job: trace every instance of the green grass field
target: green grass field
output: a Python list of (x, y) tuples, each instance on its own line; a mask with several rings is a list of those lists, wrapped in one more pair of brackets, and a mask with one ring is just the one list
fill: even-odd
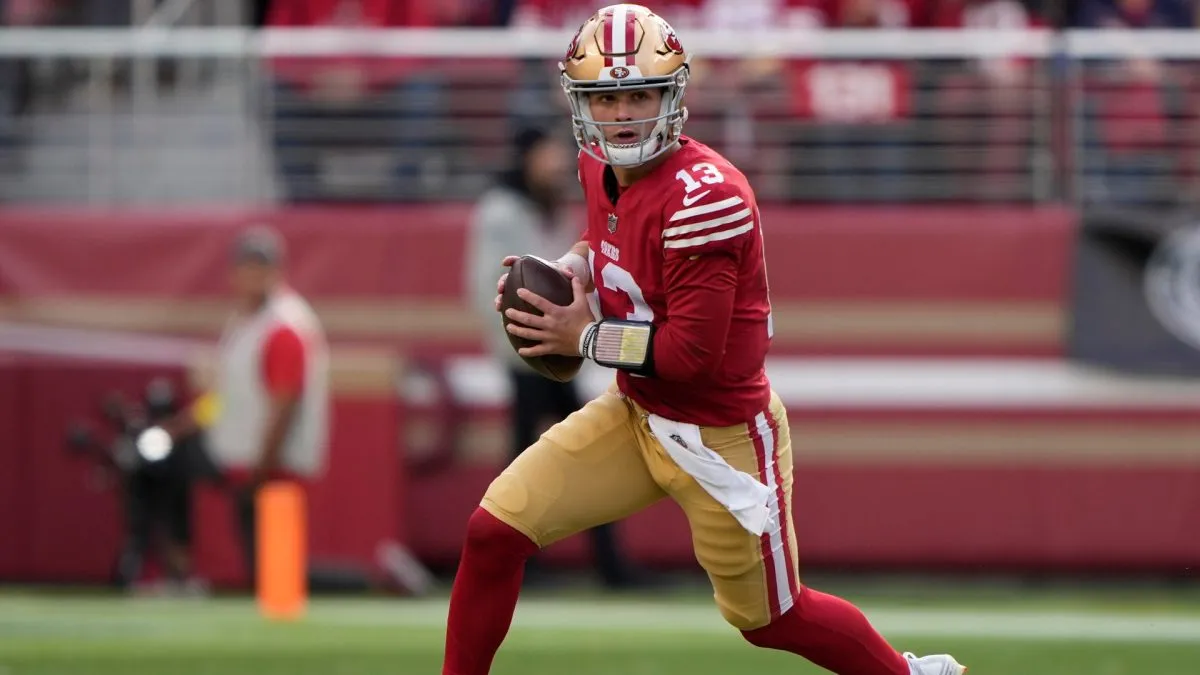
[[(278, 625), (261, 620), (249, 599), (130, 599), (111, 596), (11, 591), (0, 594), (0, 675), (314, 675), (439, 674), (446, 600), (315, 599), (303, 621)], [(967, 597), (939, 593), (898, 597), (881, 594), (850, 595), (898, 648), (919, 652), (950, 651), (971, 668), (971, 675), (1195, 675), (1200, 672), (1200, 603), (1195, 594), (1072, 594), (999, 591)], [(743, 643), (701, 595), (688, 593), (659, 598), (606, 597), (576, 593), (563, 597), (543, 593), (522, 602), (513, 630), (492, 671), (497, 675), (812, 675), (824, 672), (790, 655), (757, 650)]]

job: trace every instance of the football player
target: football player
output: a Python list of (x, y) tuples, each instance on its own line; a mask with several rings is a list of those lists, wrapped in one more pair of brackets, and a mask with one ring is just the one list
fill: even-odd
[[(543, 547), (591, 527), (628, 516), (667, 496), (679, 504), (688, 519), (697, 559), (708, 574), (721, 615), (753, 645), (792, 652), (840, 675), (961, 675), (965, 669), (949, 655), (919, 657), (896, 652), (851, 603), (804, 586), (799, 580), (791, 501), (793, 461), (786, 412), (765, 375), (764, 360), (773, 334), (761, 226), (753, 192), (744, 176), (717, 152), (681, 134), (687, 113), (681, 102), (689, 79), (689, 55), (668, 23), (641, 5), (622, 4), (601, 8), (576, 33), (559, 68), (580, 150), (578, 172), (588, 208), (584, 238), (556, 263), (574, 284), (574, 302), (558, 307), (522, 288), (518, 295), (543, 312), (543, 317), (508, 309), (511, 333), (539, 342), (522, 355), (580, 355), (617, 370), (615, 386), (546, 432), (492, 483), (468, 524), (466, 540), (451, 597), (443, 675), (486, 675), (512, 621), (525, 559)], [(594, 289), (599, 311), (594, 313), (587, 292)]]

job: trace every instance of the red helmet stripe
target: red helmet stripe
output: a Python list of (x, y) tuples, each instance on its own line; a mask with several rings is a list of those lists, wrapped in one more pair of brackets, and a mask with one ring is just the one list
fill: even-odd
[(630, 53), (630, 56), (626, 58), (624, 65), (629, 66), (636, 66), (636, 48), (637, 48), (635, 31), (636, 23), (636, 16), (632, 13), (627, 13), (624, 27), (625, 35), (625, 51)]
[(611, 17), (606, 26), (610, 39), (607, 52), (612, 55), (605, 65), (620, 66), (629, 66), (626, 54), (633, 48), (628, 38), (631, 36), (630, 27), (634, 17), (633, 13), (628, 10), (629, 5), (615, 5)]
[(614, 23), (614, 16), (612, 11), (603, 14), (603, 43), (602, 50), (605, 55), (604, 62), (605, 67), (611, 67), (615, 64), (611, 55), (613, 53)]

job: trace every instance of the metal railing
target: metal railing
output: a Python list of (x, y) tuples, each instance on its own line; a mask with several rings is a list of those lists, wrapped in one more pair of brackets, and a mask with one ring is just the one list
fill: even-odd
[[(13, 202), (82, 203), (96, 205), (205, 203), (252, 204), (284, 200), (440, 200), (473, 198), (508, 161), (507, 143), (514, 129), (529, 122), (556, 125), (568, 139), (567, 111), (553, 68), (570, 36), (559, 31), (515, 30), (263, 31), (151, 27), (128, 30), (0, 30), (0, 198)], [(768, 31), (759, 33), (698, 32), (683, 37), (695, 55), (687, 132), (726, 153), (750, 176), (763, 200), (848, 203), (1174, 203), (1194, 199), (1199, 82), (1192, 73), (1200, 48), (1193, 32)]]

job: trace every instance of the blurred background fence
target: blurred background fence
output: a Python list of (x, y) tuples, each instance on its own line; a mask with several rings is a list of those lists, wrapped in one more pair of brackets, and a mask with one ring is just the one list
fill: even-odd
[[(7, 30), (0, 41), (0, 73), (22, 85), (5, 90), (11, 114), (0, 127), (2, 194), (6, 202), (90, 205), (221, 203), (249, 205), (286, 201), (432, 201), (472, 199), (503, 166), (514, 126), (562, 118), (567, 112), (556, 79), (555, 61), (571, 33), (557, 29), (248, 30), (149, 27), (132, 29)], [(825, 202), (1163, 205), (1193, 202), (1197, 177), (1197, 48), (1192, 33), (1171, 31), (931, 30), (689, 31), (687, 44), (696, 52), (688, 131), (718, 148), (746, 170), (764, 201)]]

